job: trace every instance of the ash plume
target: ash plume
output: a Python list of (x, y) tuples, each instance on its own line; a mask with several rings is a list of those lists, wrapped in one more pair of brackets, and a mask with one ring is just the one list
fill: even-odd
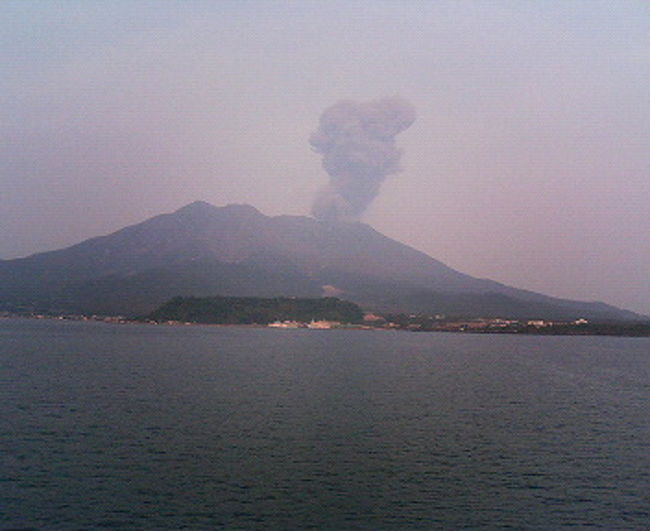
[(397, 97), (391, 97), (369, 102), (341, 101), (326, 109), (320, 117), (319, 127), (310, 137), (309, 141), (314, 150), (323, 156), (322, 164), (331, 179), (328, 184), (317, 196), (312, 207), (312, 213), (316, 218), (327, 221), (357, 221), (379, 192), (381, 184), (387, 176), (399, 172), (402, 152), (395, 144), (395, 136), (409, 127), (415, 120), (415, 110), (410, 103)]

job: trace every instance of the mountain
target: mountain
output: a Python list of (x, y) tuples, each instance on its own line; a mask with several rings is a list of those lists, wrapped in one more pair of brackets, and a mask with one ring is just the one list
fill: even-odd
[(250, 205), (230, 205), (220, 208), (198, 200), (170, 214), (163, 214), (105, 236), (90, 239), (68, 248), (17, 259), (0, 261), (0, 309), (11, 310), (27, 309), (55, 311), (136, 315), (147, 313), (174, 296), (205, 296), (314, 297), (332, 295), (347, 299), (373, 310), (437, 313), (471, 316), (571, 319), (582, 317), (594, 319), (640, 319), (639, 315), (598, 302), (581, 302), (555, 298), (463, 274), (425, 254), (389, 238), (362, 223), (328, 223), (301, 216), (267, 217)]

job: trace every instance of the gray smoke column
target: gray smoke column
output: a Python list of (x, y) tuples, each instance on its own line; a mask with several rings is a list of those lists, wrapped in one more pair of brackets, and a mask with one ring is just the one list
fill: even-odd
[(396, 96), (368, 102), (341, 101), (326, 109), (321, 115), (319, 127), (310, 137), (310, 143), (314, 150), (323, 155), (322, 165), (330, 177), (329, 183), (317, 196), (312, 207), (312, 213), (316, 218), (328, 221), (353, 221), (359, 218), (379, 192), (380, 187), (385, 178), (400, 171), (401, 150), (395, 145), (395, 136), (409, 127), (415, 120), (415, 109), (410, 103)]

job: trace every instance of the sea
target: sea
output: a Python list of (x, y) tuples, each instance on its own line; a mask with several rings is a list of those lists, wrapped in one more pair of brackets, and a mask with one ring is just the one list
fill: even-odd
[(558, 337), (382, 331), (281, 329), (202, 326), (164, 326), (45, 320), (0, 319), (0, 529), (508, 529), (600, 528), (609, 530), (650, 529), (650, 338)]

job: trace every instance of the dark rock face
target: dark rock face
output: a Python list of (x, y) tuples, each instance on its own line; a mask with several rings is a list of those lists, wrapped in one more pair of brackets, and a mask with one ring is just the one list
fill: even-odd
[(125, 314), (130, 315), (147, 313), (172, 296), (289, 296), (314, 297), (333, 289), (343, 297), (371, 309), (483, 316), (561, 318), (637, 319), (641, 316), (600, 303), (587, 303), (553, 298), (463, 274), (412, 248), (386, 237), (363, 223), (328, 223), (301, 216), (267, 217), (250, 205), (230, 205), (220, 208), (198, 200), (172, 213), (158, 216), (108, 235), (91, 239), (68, 248), (20, 259), (0, 261), (0, 309), (33, 309)]

